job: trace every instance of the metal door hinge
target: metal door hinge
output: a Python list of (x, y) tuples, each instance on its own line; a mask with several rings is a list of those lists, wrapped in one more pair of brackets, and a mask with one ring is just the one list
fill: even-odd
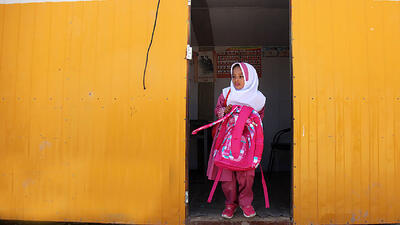
[(192, 47), (189, 45), (187, 45), (186, 59), (188, 60), (192, 60)]
[(189, 196), (188, 195), (188, 191), (186, 191), (185, 194), (185, 203), (188, 204)]
[(188, 5), (191, 6), (191, 0), (188, 0)]

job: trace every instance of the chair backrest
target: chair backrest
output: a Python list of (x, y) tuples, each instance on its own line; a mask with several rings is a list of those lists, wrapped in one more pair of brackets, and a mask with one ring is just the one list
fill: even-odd
[(274, 136), (271, 145), (275, 145), (275, 144), (279, 143), (280, 138), (282, 135), (291, 131), (291, 128), (287, 128), (285, 129), (279, 130)]

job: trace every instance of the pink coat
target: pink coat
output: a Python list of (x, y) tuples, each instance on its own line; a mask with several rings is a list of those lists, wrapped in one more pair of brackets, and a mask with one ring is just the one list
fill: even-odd
[[(208, 179), (213, 180), (214, 180), (219, 169), (215, 166), (214, 162), (214, 158), (212, 156), (212, 151), (210, 151), (210, 154), (208, 164), (207, 173)], [(221, 94), (218, 99), (215, 110), (215, 113), (218, 119), (222, 118), (224, 115), (224, 111), (226, 106), (225, 103), (225, 99), (223, 95), (224, 94)], [(220, 181), (232, 181), (233, 179), (233, 173), (232, 171), (227, 169), (223, 169), (221, 176)], [(264, 117), (264, 108), (259, 112), (261, 119)], [(254, 170), (249, 170), (248, 173), (252, 173), (249, 175), (254, 175)], [(212, 144), (212, 148), (214, 147), (215, 143), (215, 139), (214, 139)]]

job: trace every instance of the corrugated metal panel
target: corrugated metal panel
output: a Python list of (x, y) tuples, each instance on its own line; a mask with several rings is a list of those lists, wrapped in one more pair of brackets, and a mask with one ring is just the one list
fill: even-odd
[(186, 66), (185, 54), (187, 39), (188, 6), (186, 0), (161, 1), (156, 29), (147, 71), (147, 89), (143, 91), (142, 78), (146, 55), (154, 22), (157, 1), (123, 0), (0, 5), (0, 194), (0, 219), (142, 223), (183, 223), (185, 216), (185, 162)]
[(400, 2), (384, 0), (294, 0), (292, 5), (294, 88), (294, 206), (294, 220), (296, 224), (391, 223), (400, 221), (400, 152), (400, 65)]

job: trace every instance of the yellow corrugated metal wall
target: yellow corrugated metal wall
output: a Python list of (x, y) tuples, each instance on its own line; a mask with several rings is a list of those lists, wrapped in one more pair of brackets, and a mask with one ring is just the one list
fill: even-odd
[(157, 1), (127, 0), (105, 0), (97, 1), (0, 5), (0, 215), (0, 219), (107, 222), (167, 224), (183, 223), (185, 216), (185, 152), (186, 76), (187, 62), (185, 56), (188, 33), (188, 0), (161, 1), (153, 44), (150, 53), (146, 78), (147, 89), (143, 90), (142, 79), (146, 55), (152, 32), (157, 5)]
[(390, 0), (292, 0), (292, 10), (294, 97), (294, 161), (293, 194), (294, 222), (298, 224), (391, 223), (400, 222), (400, 56), (400, 1)]

